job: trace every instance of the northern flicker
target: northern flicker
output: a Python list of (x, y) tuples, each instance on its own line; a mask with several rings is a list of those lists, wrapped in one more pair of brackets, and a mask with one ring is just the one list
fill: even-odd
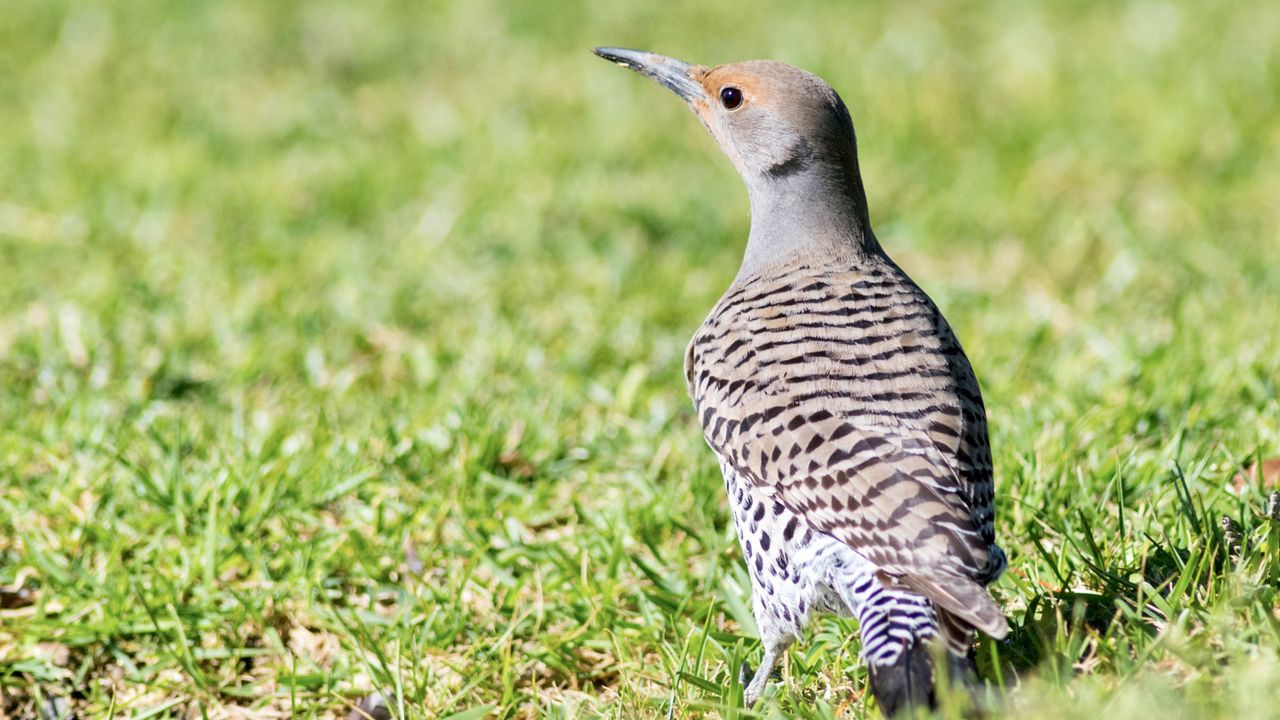
[(686, 380), (707, 442), (719, 459), (735, 525), (752, 582), (753, 610), (764, 652), (754, 676), (744, 666), (745, 700), (754, 705), (782, 653), (799, 636), (815, 611), (855, 616), (872, 691), (886, 714), (934, 703), (935, 681), (928, 645), (940, 638), (956, 671), (963, 668), (976, 630), (1001, 639), (1008, 631), (1006, 618), (985, 588), (1006, 568), (1005, 554), (994, 541), (992, 468), (985, 413), (977, 381), (959, 342), (934, 303), (888, 256), (873, 234), (858, 163), (853, 124), (845, 105), (826, 81), (779, 61), (751, 61), (706, 68), (634, 49), (598, 48), (596, 54), (655, 80), (681, 97), (711, 133), (746, 183), (751, 205), (751, 227), (739, 273), (687, 347)]

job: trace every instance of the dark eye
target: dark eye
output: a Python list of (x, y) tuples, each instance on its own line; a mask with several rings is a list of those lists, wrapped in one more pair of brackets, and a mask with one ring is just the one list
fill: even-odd
[(732, 86), (727, 86), (720, 90), (720, 98), (723, 105), (726, 109), (731, 110), (735, 109), (740, 106), (743, 100), (743, 96), (740, 89)]

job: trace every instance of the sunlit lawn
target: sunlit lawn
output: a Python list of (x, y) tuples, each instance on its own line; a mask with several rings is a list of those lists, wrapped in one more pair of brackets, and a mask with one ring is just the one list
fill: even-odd
[[(701, 440), (681, 379), (684, 344), (735, 273), (747, 230), (746, 193), (697, 122), (666, 92), (589, 54), (594, 44), (642, 47), (705, 63), (772, 56), (823, 74), (844, 96), (857, 124), (874, 225), (883, 244), (944, 308), (974, 362), (988, 402), (999, 489), (998, 532), (1012, 564), (994, 590), (1016, 629), (1007, 641), (978, 648), (985, 674), (1016, 718), (1280, 718), (1280, 519), (1264, 515), (1275, 479), (1232, 480), (1245, 466), (1280, 453), (1280, 10), (1277, 2), (839, 3), (376, 2), (8, 2), (0, 13), (0, 717), (343, 717), (376, 689), (405, 717), (741, 717), (738, 661), (759, 659), (746, 583), (714, 459)], [(827, 617), (812, 628), (757, 711), (765, 717), (873, 717), (853, 623)]]

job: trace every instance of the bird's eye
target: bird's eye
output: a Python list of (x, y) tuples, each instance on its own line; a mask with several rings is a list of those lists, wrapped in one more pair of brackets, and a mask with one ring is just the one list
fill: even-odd
[(743, 95), (740, 89), (732, 86), (728, 86), (721, 89), (720, 93), (720, 97), (722, 104), (726, 109), (731, 110), (735, 109), (741, 105), (743, 100)]

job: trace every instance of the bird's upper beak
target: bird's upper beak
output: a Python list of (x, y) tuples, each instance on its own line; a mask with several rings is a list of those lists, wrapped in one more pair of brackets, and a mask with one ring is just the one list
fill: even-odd
[(594, 53), (605, 59), (635, 71), (656, 81), (674, 92), (687, 102), (700, 98), (705, 98), (705, 92), (701, 84), (692, 78), (689, 72), (697, 67), (676, 59), (652, 53), (636, 50), (608, 47), (594, 48)]

